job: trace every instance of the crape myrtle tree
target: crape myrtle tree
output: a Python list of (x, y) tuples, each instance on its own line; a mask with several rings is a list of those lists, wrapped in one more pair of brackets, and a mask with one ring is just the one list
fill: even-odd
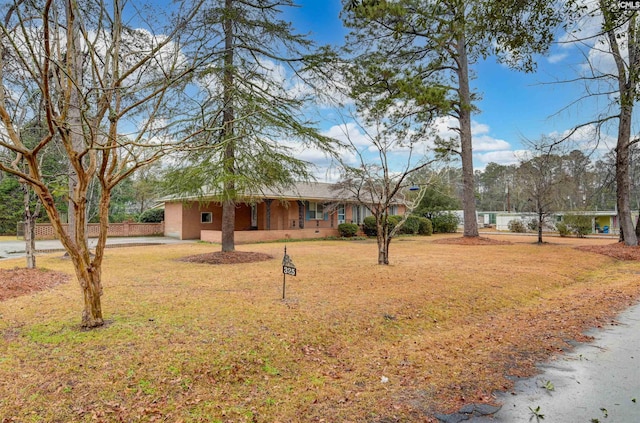
[(238, 201), (251, 201), (250, 195), (258, 196), (264, 188), (281, 189), (291, 185), (298, 180), (308, 180), (312, 177), (310, 164), (296, 157), (300, 145), (329, 152), (333, 145), (332, 141), (319, 133), (314, 122), (305, 116), (305, 109), (314, 98), (311, 81), (315, 79), (314, 67), (322, 63), (321, 54), (315, 54), (310, 40), (294, 31), (290, 23), (282, 20), (281, 15), (286, 8), (296, 6), (291, 0), (215, 0), (208, 3), (202, 14), (191, 25), (199, 25), (203, 35), (208, 39), (208, 47), (213, 54), (206, 68), (195, 76), (194, 81), (201, 89), (200, 97), (203, 110), (203, 126), (208, 127), (220, 127), (219, 131), (206, 133), (206, 141), (212, 149), (194, 154), (184, 154), (168, 174), (169, 190), (175, 193), (185, 193), (209, 199), (213, 198), (222, 203), (222, 252), (234, 251), (235, 208)]
[[(419, 171), (433, 162), (426, 160), (424, 155), (416, 153), (424, 144), (408, 135), (404, 137), (397, 132), (397, 126), (386, 122), (379, 121), (368, 128), (360, 126), (370, 144), (363, 146), (353, 140), (349, 140), (351, 153), (355, 153), (356, 165), (342, 164), (342, 174), (339, 182), (334, 185), (334, 189), (344, 198), (351, 198), (368, 209), (376, 221), (377, 254), (378, 265), (389, 265), (389, 250), (391, 242), (425, 194), (429, 181), (419, 178)], [(400, 221), (392, 223), (388, 216), (395, 214), (392, 210), (401, 205), (406, 209)], [(415, 187), (418, 188), (415, 192), (411, 189)], [(421, 156), (416, 160), (415, 155)]]
[[(172, 146), (190, 138), (193, 128), (186, 124), (190, 103), (182, 101), (185, 91), (180, 84), (197, 63), (188, 61), (189, 57), (202, 57), (196, 44), (189, 44), (185, 25), (197, 12), (199, 8), (178, 2), (166, 7), (172, 14), (159, 18), (158, 8), (146, 22), (139, 7), (129, 11), (121, 1), (93, 2), (62, 0), (46, 0), (41, 2), (6, 2), (3, 7), (3, 20), (0, 27), (0, 147), (13, 154), (12, 158), (0, 161), (0, 170), (16, 175), (33, 188), (73, 264), (84, 298), (81, 326), (88, 328), (102, 326), (102, 264), (106, 242), (110, 199), (114, 187), (138, 168), (156, 160)], [(69, 196), (73, 230), (68, 232), (64, 229), (60, 206), (54, 200), (55, 186), (44, 176), (40, 159), (46, 148), (56, 143), (60, 146), (75, 176)], [(94, 254), (90, 253), (85, 232), (87, 216), (87, 192), (94, 179), (99, 185), (99, 234)], [(33, 145), (25, 142), (22, 116), (41, 122), (41, 132)], [(136, 16), (141, 29), (127, 27), (125, 16)], [(191, 54), (182, 54), (188, 47)]]
[(450, 105), (442, 113), (457, 120), (458, 140), (444, 140), (443, 148), (459, 153), (462, 161), (463, 185), (464, 237), (478, 237), (475, 199), (471, 120), (477, 98), (471, 87), (471, 68), (482, 58), (496, 54), (500, 60), (517, 69), (532, 71), (535, 66), (532, 54), (545, 52), (553, 37), (553, 31), (560, 21), (559, 10), (552, 2), (529, 2), (518, 0), (481, 0), (477, 1), (447, 0), (343, 0), (344, 7), (343, 20), (350, 29), (348, 45), (354, 52), (377, 60), (371, 60), (380, 75), (394, 74), (402, 88), (401, 94), (419, 105), (424, 102), (422, 86), (438, 85), (445, 88)]
[[(567, 40), (578, 46), (586, 46), (592, 50), (584, 53), (589, 62), (583, 67), (584, 71), (576, 80), (585, 83), (585, 94), (581, 99), (603, 98), (610, 106), (598, 110), (598, 116), (592, 121), (583, 123), (573, 130), (569, 135), (586, 126), (595, 126), (599, 136), (610, 122), (617, 124), (617, 131), (615, 153), (615, 173), (616, 203), (620, 225), (620, 237), (627, 245), (638, 246), (638, 239), (631, 212), (632, 204), (631, 194), (632, 188), (630, 173), (631, 153), (632, 146), (640, 141), (640, 137), (631, 135), (634, 107), (640, 96), (640, 22), (636, 11), (621, 7), (623, 2), (612, 0), (599, 0), (592, 2), (570, 1), (566, 2), (572, 16), (578, 16), (572, 22), (574, 27), (568, 32)], [(585, 34), (583, 30), (585, 20), (593, 21), (595, 18), (599, 24), (601, 29), (594, 34)]]

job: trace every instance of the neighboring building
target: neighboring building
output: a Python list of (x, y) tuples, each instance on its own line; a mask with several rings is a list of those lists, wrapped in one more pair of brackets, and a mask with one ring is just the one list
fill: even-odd
[[(318, 238), (338, 235), (337, 226), (343, 222), (362, 224), (365, 217), (372, 213), (353, 198), (340, 198), (332, 183), (298, 183), (290, 189), (280, 192), (266, 190), (260, 194), (248, 195), (236, 203), (235, 239), (237, 243), (284, 239)], [(210, 242), (221, 242), (221, 229), (222, 206), (215, 196), (202, 198), (192, 197), (170, 198), (165, 200), (165, 236), (183, 239), (199, 239)], [(389, 214), (402, 214), (406, 211), (404, 205), (395, 205)]]
[[(614, 211), (564, 211), (554, 213), (548, 218), (549, 223), (561, 222), (564, 216), (570, 214), (576, 214), (590, 216), (592, 219), (592, 233), (619, 234), (619, 225), (617, 213)], [(508, 225), (509, 221), (516, 219), (526, 222), (532, 219), (537, 219), (536, 213), (515, 213), (497, 212), (495, 216), (496, 229), (505, 231), (509, 230)], [(490, 215), (494, 212), (480, 212), (480, 214)], [(634, 221), (638, 218), (636, 213), (632, 217)]]

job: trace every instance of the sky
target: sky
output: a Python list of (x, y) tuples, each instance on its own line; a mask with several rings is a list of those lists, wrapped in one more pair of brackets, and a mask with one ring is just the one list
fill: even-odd
[[(535, 73), (524, 73), (511, 70), (491, 57), (472, 66), (475, 77), (471, 87), (482, 96), (477, 105), (480, 111), (473, 115), (474, 165), (475, 169), (482, 169), (490, 162), (505, 164), (517, 163), (518, 154), (527, 149), (526, 140), (538, 140), (541, 136), (564, 134), (576, 125), (591, 121), (605, 107), (608, 99), (588, 100), (566, 110), (567, 106), (584, 94), (584, 87), (579, 83), (558, 83), (557, 81), (574, 78), (583, 70), (585, 54), (604, 67), (612, 65), (605, 60), (598, 59), (599, 51), (590, 43), (579, 49), (574, 45), (561, 42), (553, 45), (548, 55), (537, 57), (538, 66)], [(308, 34), (319, 44), (341, 44), (346, 33), (339, 18), (341, 5), (339, 0), (297, 0), (299, 7), (286, 13), (284, 19), (290, 19), (297, 31)], [(574, 136), (574, 146), (588, 153), (593, 150), (594, 134), (587, 127)], [(580, 36), (591, 34), (598, 26), (596, 21), (584, 21), (575, 26)], [(616, 128), (610, 128), (599, 146), (600, 153), (611, 147)], [(321, 122), (321, 129), (327, 133), (335, 132), (335, 122)], [(558, 32), (558, 41), (565, 41), (569, 39), (566, 33)], [(441, 127), (446, 128), (449, 123), (441, 122)]]

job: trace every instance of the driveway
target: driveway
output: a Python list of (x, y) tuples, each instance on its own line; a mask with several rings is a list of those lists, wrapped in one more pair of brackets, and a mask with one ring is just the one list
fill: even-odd
[(620, 315), (617, 320), (617, 324), (603, 330), (589, 332), (596, 339), (591, 343), (580, 345), (572, 352), (539, 366), (541, 373), (534, 377), (518, 381), (511, 392), (500, 394), (497, 399), (503, 406), (493, 417), (471, 418), (472, 422), (501, 422), (505, 423), (524, 422), (578, 422), (623, 423), (640, 422), (640, 305), (635, 305)]
[[(171, 244), (196, 242), (191, 240), (179, 240), (174, 238), (153, 236), (151, 237), (113, 237), (107, 239), (107, 245), (111, 247), (141, 245), (148, 245)], [(16, 240), (9, 241), (0, 241), (0, 259), (23, 257), (25, 256), (25, 244), (24, 240)], [(61, 251), (65, 251), (59, 240), (36, 240), (36, 253), (47, 253)], [(89, 238), (89, 245), (92, 249), (97, 243), (97, 238)]]

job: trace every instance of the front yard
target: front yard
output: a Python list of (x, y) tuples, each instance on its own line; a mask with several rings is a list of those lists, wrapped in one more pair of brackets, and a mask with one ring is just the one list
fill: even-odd
[[(214, 251), (220, 247), (202, 244), (109, 249), (105, 260), (103, 307), (108, 324), (97, 330), (80, 332), (81, 295), (75, 279), (46, 290), (0, 301), (0, 421), (80, 422), (84, 421), (361, 422), (432, 421), (436, 412), (451, 412), (468, 403), (493, 402), (492, 392), (511, 387), (513, 377), (530, 375), (536, 362), (555, 357), (577, 340), (585, 342), (584, 329), (611, 323), (616, 313), (640, 299), (640, 264), (576, 249), (576, 245), (612, 244), (611, 240), (549, 238), (550, 244), (538, 246), (531, 237), (495, 237), (510, 244), (494, 245), (458, 245), (439, 242), (446, 237), (402, 238), (391, 243), (391, 266), (378, 266), (375, 241), (322, 241), (287, 243), (287, 251), (297, 267), (297, 276), (287, 278), (287, 298), (282, 301), (282, 243), (243, 245), (238, 250), (266, 253), (276, 258), (256, 263), (211, 265), (177, 260), (184, 257)], [(58, 254), (39, 256), (39, 267), (72, 274), (71, 265)], [(0, 261), (4, 269), (23, 266), (23, 260)]]

